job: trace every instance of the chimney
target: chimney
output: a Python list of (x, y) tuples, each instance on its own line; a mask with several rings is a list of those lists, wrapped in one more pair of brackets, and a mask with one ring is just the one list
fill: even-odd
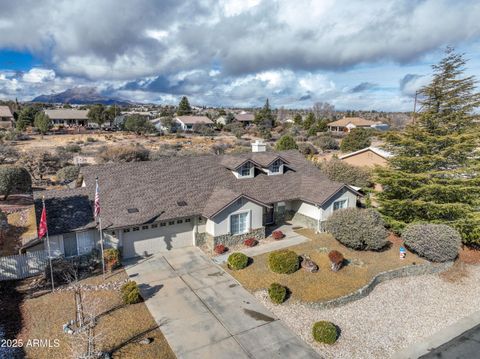
[(263, 141), (259, 140), (256, 140), (255, 142), (251, 144), (252, 148), (252, 152), (265, 152), (266, 150), (266, 145)]

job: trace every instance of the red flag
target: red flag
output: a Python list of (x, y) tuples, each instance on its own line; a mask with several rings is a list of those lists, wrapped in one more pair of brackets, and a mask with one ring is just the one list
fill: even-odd
[(46, 235), (47, 231), (47, 223), (46, 212), (45, 203), (43, 203), (43, 207), (40, 219), (40, 222), (38, 230), (38, 236), (40, 239), (44, 237)]

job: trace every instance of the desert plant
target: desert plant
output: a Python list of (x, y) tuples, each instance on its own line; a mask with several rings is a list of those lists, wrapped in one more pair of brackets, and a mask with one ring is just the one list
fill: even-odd
[(249, 238), (245, 240), (244, 243), (245, 246), (250, 247), (256, 246), (258, 243), (258, 241), (254, 238)]
[(142, 146), (129, 145), (125, 146), (111, 146), (104, 148), (100, 148), (96, 159), (99, 163), (118, 162), (126, 162), (147, 161), (149, 158), (149, 151)]
[(278, 240), (284, 238), (285, 235), (284, 235), (282, 231), (278, 230), (276, 230), (272, 232), (272, 238), (276, 240)]
[(287, 294), (287, 288), (283, 286), (278, 283), (272, 283), (268, 289), (268, 293), (270, 298), (272, 302), (276, 304), (280, 304), (284, 302), (286, 298)]
[(92, 137), (88, 137), (87, 136), (86, 141), (92, 143), (97, 141), (98, 140)]
[(461, 243), (461, 235), (456, 229), (444, 224), (413, 224), (406, 227), (402, 234), (405, 246), (419, 255), (433, 262), (444, 262), (453, 260), (457, 257)]
[(121, 258), (119, 249), (114, 248), (109, 248), (104, 250), (104, 257), (106, 269), (110, 271), (116, 268), (121, 265), (120, 264)]
[(234, 270), (239, 270), (245, 268), (248, 264), (248, 258), (249, 257), (244, 254), (239, 252), (234, 252), (236, 253), (233, 253), (228, 257), (227, 262), (230, 268)]
[(214, 251), (218, 254), (222, 254), (227, 251), (227, 249), (225, 245), (221, 244), (217, 244), (216, 246), (215, 244)]
[(286, 250), (281, 250), (275, 251), (269, 254), (268, 259), (268, 265), (271, 270), (276, 273), (285, 274), (289, 274), (293, 273), (299, 269), (300, 263), (298, 255), (293, 251), (284, 249)]
[(81, 147), (77, 144), (68, 144), (65, 146), (65, 150), (68, 152), (77, 153), (81, 151)]
[(320, 321), (313, 324), (312, 330), (312, 335), (315, 341), (326, 344), (333, 344), (337, 341), (338, 334), (336, 326), (332, 323), (327, 321)]
[(339, 242), (350, 248), (358, 250), (379, 250), (385, 247), (388, 243), (387, 237), (388, 233), (385, 228), (384, 223), (378, 212), (372, 209), (366, 209), (349, 208), (335, 211), (325, 223), (325, 227), (326, 231), (331, 233)]
[(132, 304), (139, 303), (141, 300), (140, 290), (136, 282), (134, 281), (128, 281), (128, 282), (122, 285), (121, 290), (122, 298), (125, 304)]
[(30, 193), (32, 189), (32, 183), (30, 175), (26, 169), (22, 167), (7, 165), (0, 165), (0, 195), (4, 195), (4, 200), (6, 200), (10, 194), (17, 193)]
[(333, 250), (329, 252), (328, 256), (329, 258), (332, 263), (331, 269), (335, 272), (339, 270), (342, 266), (344, 261), (344, 257), (340, 252), (336, 250)]
[(314, 141), (314, 145), (319, 147), (320, 149), (325, 150), (335, 150), (339, 149), (339, 146), (337, 142), (331, 135), (327, 134), (323, 134), (320, 136), (315, 140)]
[(58, 180), (63, 181), (73, 181), (77, 179), (80, 171), (80, 167), (72, 165), (71, 166), (67, 166), (57, 171), (56, 176)]

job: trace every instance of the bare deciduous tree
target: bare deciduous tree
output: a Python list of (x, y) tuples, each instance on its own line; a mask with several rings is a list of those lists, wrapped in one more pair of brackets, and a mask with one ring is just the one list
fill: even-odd
[(334, 105), (330, 104), (327, 102), (317, 102), (313, 105), (312, 110), (315, 115), (316, 119), (325, 119), (329, 120), (334, 119), (335, 115), (335, 109)]

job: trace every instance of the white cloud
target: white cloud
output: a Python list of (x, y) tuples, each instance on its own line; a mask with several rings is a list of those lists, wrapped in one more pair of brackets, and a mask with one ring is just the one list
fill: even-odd
[(39, 83), (49, 81), (51, 81), (55, 79), (55, 71), (49, 69), (37, 68), (33, 68), (28, 71), (28, 72), (24, 73), (22, 77), (23, 81), (31, 83)]

